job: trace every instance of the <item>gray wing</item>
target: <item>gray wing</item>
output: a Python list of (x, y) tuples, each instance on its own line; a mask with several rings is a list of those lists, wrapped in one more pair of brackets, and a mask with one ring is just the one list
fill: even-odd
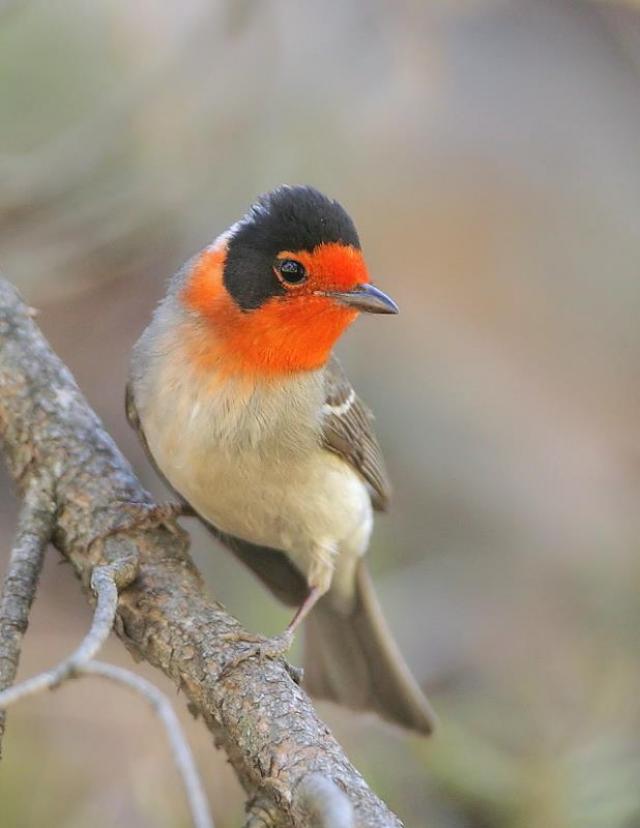
[(325, 376), (326, 400), (323, 410), (323, 427), (322, 436), (324, 447), (340, 456), (358, 472), (370, 487), (372, 503), (375, 509), (384, 511), (388, 505), (391, 493), (391, 488), (385, 467), (381, 449), (373, 428), (373, 416), (370, 410), (358, 397), (337, 359), (333, 356), (326, 369)]
[[(280, 601), (291, 606), (300, 606), (308, 594), (309, 589), (305, 578), (282, 551), (253, 544), (236, 537), (224, 533), (196, 512), (192, 514), (199, 518), (208, 530), (262, 581)], [(151, 465), (165, 484), (182, 502), (187, 502), (171, 485), (157, 465), (149, 448), (136, 405), (132, 387), (130, 383), (126, 386), (125, 405), (127, 420), (138, 436)]]

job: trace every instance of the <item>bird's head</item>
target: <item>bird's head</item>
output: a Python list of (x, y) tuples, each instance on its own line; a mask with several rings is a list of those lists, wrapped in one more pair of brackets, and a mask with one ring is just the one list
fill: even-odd
[(375, 313), (397, 313), (397, 307), (391, 299), (371, 284), (354, 223), (342, 207), (313, 188), (283, 186), (260, 198), (242, 219), (221, 236), (196, 259), (181, 283), (179, 297), (191, 316), (197, 318), (200, 340), (198, 349), (204, 362), (226, 366), (228, 371), (263, 376), (274, 376), (317, 369), (326, 362), (337, 339), (361, 311)]

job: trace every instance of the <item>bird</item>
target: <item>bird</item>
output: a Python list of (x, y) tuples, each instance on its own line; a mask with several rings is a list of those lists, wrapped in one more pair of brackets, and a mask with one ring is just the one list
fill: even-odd
[(197, 516), (282, 602), (297, 609), (283, 636), (283, 651), (289, 647), (295, 630), (305, 621), (304, 685), (312, 695), (360, 710), (373, 711), (388, 721), (427, 736), (433, 729), (436, 716), (404, 660), (386, 623), (365, 562), (375, 511), (387, 510), (391, 490), (371, 411), (353, 389), (332, 348), (360, 313), (397, 314), (396, 302), (371, 282), (355, 225), (343, 206), (309, 185), (283, 185), (259, 197), (242, 218), (191, 259), (169, 281), (167, 291), (133, 349), (126, 391), (126, 412), (153, 465), (186, 510)]

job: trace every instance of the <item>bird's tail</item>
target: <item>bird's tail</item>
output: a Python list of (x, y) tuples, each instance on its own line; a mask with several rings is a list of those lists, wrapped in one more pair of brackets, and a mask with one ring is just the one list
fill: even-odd
[(386, 624), (364, 561), (360, 561), (356, 575), (356, 599), (351, 611), (347, 615), (333, 604), (330, 593), (321, 599), (306, 621), (304, 684), (313, 696), (332, 700), (352, 708), (374, 711), (387, 720), (427, 735), (434, 729), (435, 716), (429, 703), (416, 682), (398, 649)]

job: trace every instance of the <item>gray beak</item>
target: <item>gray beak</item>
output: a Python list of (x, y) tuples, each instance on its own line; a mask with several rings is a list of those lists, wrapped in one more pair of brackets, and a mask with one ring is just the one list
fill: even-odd
[(382, 291), (368, 283), (360, 285), (349, 291), (339, 292), (332, 292), (327, 294), (343, 304), (363, 312), (385, 314), (397, 314), (399, 309), (396, 303)]

